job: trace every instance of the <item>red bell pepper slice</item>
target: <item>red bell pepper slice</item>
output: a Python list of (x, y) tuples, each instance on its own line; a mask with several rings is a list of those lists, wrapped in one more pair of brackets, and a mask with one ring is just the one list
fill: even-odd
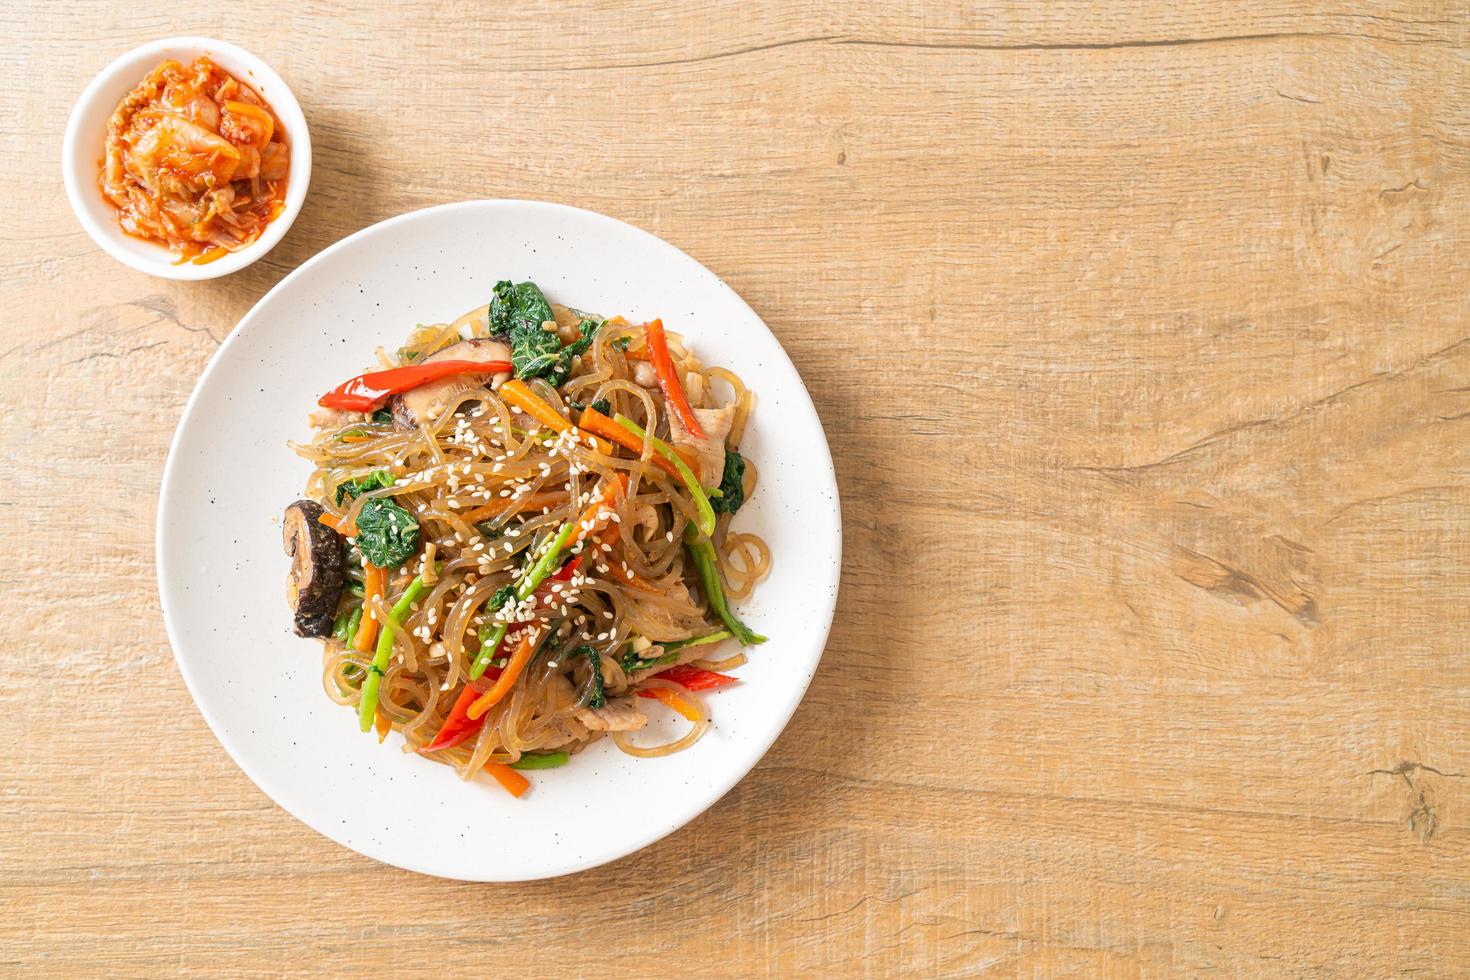
[(738, 678), (708, 670), (687, 665), (678, 665), (658, 673), (658, 677), (678, 684), (690, 691), (717, 689), (737, 682)]
[[(468, 709), (489, 687), (501, 675), (501, 668), (490, 666), (482, 678), (467, 683), (462, 689), (443, 726), (431, 743), (421, 751), (429, 752), (453, 747), (476, 735), (485, 722), (485, 716), (475, 719), (468, 718)], [(583, 557), (579, 554), (574, 556), (565, 563), (550, 581), (564, 582), (571, 579)]]
[(464, 686), (443, 726), (432, 742), (421, 751), (428, 752), (456, 746), (476, 734), (484, 723), (485, 718), (470, 719), (467, 714), (469, 706), (482, 695), (488, 686), (487, 682), (492, 682), (500, 677), (501, 668), (491, 666), (482, 679), (469, 682)]
[(452, 375), (469, 373), (492, 374), (513, 371), (510, 362), (478, 362), (462, 360), (446, 360), (362, 374), (349, 380), (321, 397), (317, 403), (324, 408), (365, 412), (372, 411), (391, 396)]
[(705, 435), (687, 400), (672, 362), (663, 325), (661, 319), (655, 319), (645, 325), (646, 339), (650, 354), (650, 359), (664, 395), (670, 406), (679, 417), (685, 428), (696, 438), (704, 439)]
[(454, 747), (477, 733), (484, 723), (484, 718), (470, 720), (467, 714), (468, 708), (483, 692), (471, 683), (464, 686), (442, 728), (432, 742), (422, 750), (428, 752)]

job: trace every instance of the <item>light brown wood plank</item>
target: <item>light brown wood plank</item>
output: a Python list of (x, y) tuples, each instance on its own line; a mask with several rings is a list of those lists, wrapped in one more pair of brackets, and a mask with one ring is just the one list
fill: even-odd
[[(1470, 11), (1462, 3), (1404, 0), (1326, 8), (1312, 2), (981, 4), (398, 4), (359, 9), (264, 0), (226, 18), (155, 4), (17, 2), (0, 9), (0, 146), (13, 191), (0, 199), (0, 458), (0, 533), (12, 548), (0, 574), (17, 621), (0, 681), (5, 787), (0, 810), (0, 972), (137, 975), (472, 971), (539, 976), (1448, 975), (1470, 972), (1470, 558)], [(300, 262), (344, 235), (405, 210), (482, 195), (557, 200), (612, 214), (658, 233), (717, 271), (765, 317), (801, 369), (828, 430), (843, 490), (845, 571), (833, 638), (808, 698), (768, 758), (725, 801), (665, 842), (606, 868), (554, 882), (492, 887), (441, 882), (382, 867), (320, 839), (277, 808), (236, 769), (202, 723), (171, 661), (153, 582), (155, 496), (170, 435), (199, 370), (248, 306)], [(123, 269), (93, 247), (70, 214), (58, 175), (61, 134), (72, 100), (95, 71), (135, 43), (188, 32), (226, 34), (270, 60), (292, 83), (311, 122), (317, 168), (302, 216), (272, 256), (223, 282), (174, 285)]]

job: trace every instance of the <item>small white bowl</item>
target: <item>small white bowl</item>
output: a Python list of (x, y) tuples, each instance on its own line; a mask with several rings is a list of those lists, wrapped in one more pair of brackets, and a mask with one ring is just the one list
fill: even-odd
[[(289, 230), (307, 194), (311, 170), (311, 143), (304, 115), (289, 87), (264, 61), (235, 45), (201, 37), (175, 37), (152, 42), (120, 56), (99, 73), (80, 95), (69, 117), (63, 144), (62, 165), (65, 187), (72, 209), (93, 240), (116, 259), (137, 270), (172, 280), (203, 280), (221, 277), (245, 267), (269, 252)], [(103, 196), (97, 180), (105, 154), (108, 121), (119, 103), (158, 63), (171, 58), (186, 64), (201, 55), (207, 55), (223, 69), (256, 90), (272, 108), (280, 122), (291, 150), (285, 211), (267, 225), (260, 238), (243, 249), (206, 264), (179, 263), (165, 246), (130, 236), (120, 228), (115, 207)]]

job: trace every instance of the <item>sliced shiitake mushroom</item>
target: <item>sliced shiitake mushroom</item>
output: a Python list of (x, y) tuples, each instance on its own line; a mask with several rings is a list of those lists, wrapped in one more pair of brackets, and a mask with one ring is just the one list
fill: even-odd
[(287, 585), (287, 598), (294, 615), (293, 628), (298, 635), (306, 637), (324, 637), (331, 634), (336, 612), (344, 587), (342, 544), (338, 534), (318, 521), (325, 511), (320, 504), (309, 500), (298, 500), (285, 508), (283, 524), (283, 541), (285, 553), (292, 558)]
[[(468, 391), (483, 387), (487, 382), (485, 375), (466, 374), (453, 376), (417, 387), (391, 399), (390, 408), (395, 421), (400, 428), (414, 429), (443, 415), (457, 397)], [(418, 362), (424, 364), (442, 361), (461, 360), (483, 363), (499, 361), (511, 362), (511, 348), (505, 344), (493, 339), (471, 339), (458, 342)], [(497, 387), (510, 377), (510, 372), (501, 372), (487, 380), (492, 387)]]

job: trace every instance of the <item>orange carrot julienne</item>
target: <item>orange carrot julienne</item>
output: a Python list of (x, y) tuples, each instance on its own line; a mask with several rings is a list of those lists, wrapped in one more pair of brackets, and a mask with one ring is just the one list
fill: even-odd
[(357, 532), (355, 525), (351, 524), (343, 526), (342, 518), (325, 512), (317, 519), (320, 523), (345, 536), (355, 536)]
[(468, 523), (473, 524), (491, 517), (498, 516), (507, 512), (515, 513), (528, 510), (538, 510), (544, 507), (556, 507), (566, 502), (568, 494), (560, 491), (528, 494), (518, 497), (500, 498), (477, 508), (461, 513), (460, 517)]
[(509, 792), (518, 799), (529, 787), (529, 780), (516, 770), (499, 763), (487, 762), (482, 769), (493, 777)]
[(379, 708), (376, 713), (375, 725), (380, 745), (385, 740), (388, 733), (391, 729), (391, 719)]
[(480, 718), (492, 707), (507, 695), (531, 658), (539, 638), (539, 631), (532, 629), (523, 637), (500, 676), (490, 688), (468, 708), (467, 715), (471, 720)]
[(673, 366), (662, 321), (655, 319), (646, 324), (646, 337), (651, 361), (666, 399), (674, 413), (678, 415), (685, 428), (698, 439), (706, 438), (685, 396), (678, 375)]
[[(579, 420), (582, 428), (641, 455), (644, 441), (617, 424), (613, 420), (589, 406), (582, 411)], [(677, 479), (680, 475), (673, 463), (657, 453), (650, 456), (650, 461)]]
[(611, 455), (614, 447), (605, 441), (582, 431), (557, 412), (522, 381), (514, 379), (504, 383), (499, 390), (501, 397), (508, 403), (520, 409), (541, 424), (557, 432), (572, 432), (579, 441), (605, 455)]
[(379, 627), (377, 620), (372, 611), (373, 600), (382, 596), (386, 586), (387, 570), (364, 561), (364, 589), (363, 612), (354, 642), (354, 648), (360, 652), (373, 651)]
[(674, 691), (666, 688), (643, 688), (636, 693), (641, 697), (659, 700), (688, 720), (695, 722), (699, 721), (700, 716), (696, 709)]
[(611, 520), (610, 512), (616, 507), (617, 499), (627, 491), (629, 479), (625, 473), (614, 472), (600, 483), (582, 514), (577, 518), (576, 529), (571, 539), (568, 543), (568, 547), (602, 532)]

